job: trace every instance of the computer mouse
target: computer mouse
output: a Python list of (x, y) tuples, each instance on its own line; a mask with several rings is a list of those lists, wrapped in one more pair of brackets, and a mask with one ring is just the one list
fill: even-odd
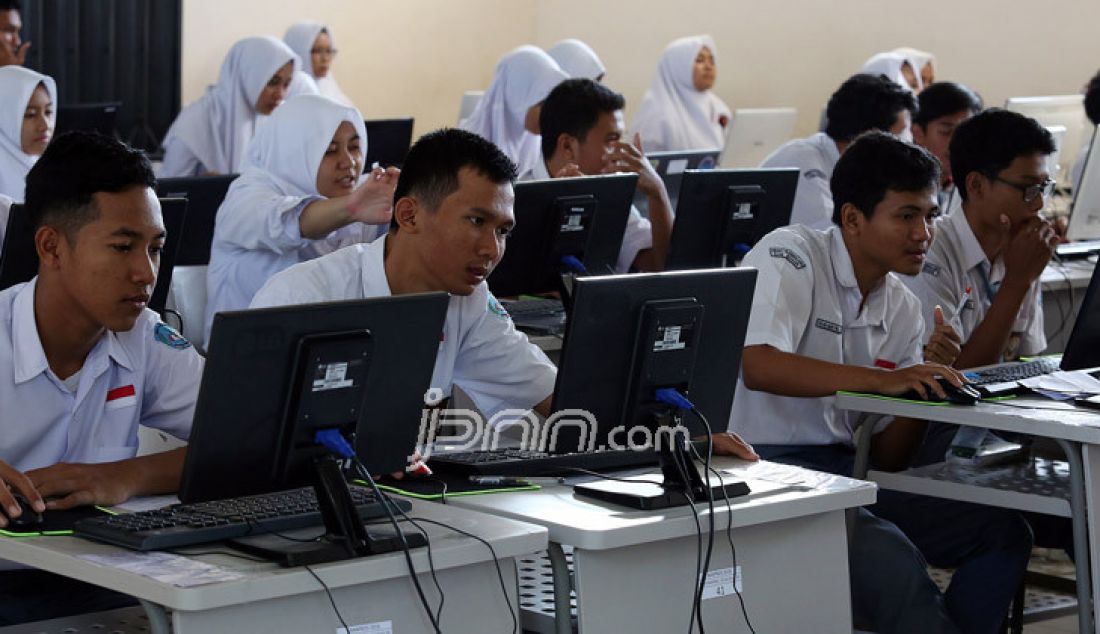
[(977, 389), (967, 383), (961, 387), (957, 387), (944, 378), (936, 379), (945, 393), (945, 398), (941, 399), (932, 391), (928, 390), (928, 398), (922, 398), (919, 393), (914, 390), (901, 395), (901, 398), (908, 400), (917, 400), (938, 401), (943, 400), (949, 403), (959, 405), (973, 405), (981, 399), (981, 396)]
[(16, 494), (14, 498), (21, 508), (22, 512), (18, 517), (8, 517), (9, 527), (19, 529), (33, 529), (42, 524), (44, 521), (43, 515), (37, 512), (23, 496)]

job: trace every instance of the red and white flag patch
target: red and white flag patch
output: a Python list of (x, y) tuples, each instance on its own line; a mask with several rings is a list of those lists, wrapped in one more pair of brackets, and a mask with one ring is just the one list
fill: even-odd
[(105, 409), (110, 410), (136, 405), (137, 401), (135, 388), (133, 384), (127, 385), (111, 389), (107, 392), (106, 399)]

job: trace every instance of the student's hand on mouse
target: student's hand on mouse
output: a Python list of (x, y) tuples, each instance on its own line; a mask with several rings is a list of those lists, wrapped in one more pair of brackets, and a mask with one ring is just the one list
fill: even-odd
[(664, 189), (664, 184), (650, 162), (646, 157), (642, 148), (640, 136), (636, 134), (634, 145), (621, 141), (614, 141), (610, 143), (610, 150), (604, 157), (604, 173), (628, 172), (638, 174), (639, 178), (636, 188), (646, 196), (659, 196)]
[(15, 65), (23, 66), (31, 43), (27, 42), (22, 43), (17, 49), (3, 41), (0, 41), (0, 66)]
[(44, 507), (50, 510), (63, 510), (79, 506), (94, 505), (110, 506), (120, 504), (134, 495), (131, 475), (123, 461), (97, 464), (82, 464), (60, 463), (47, 467), (30, 471), (26, 474), (42, 496), (53, 498)]
[(45, 510), (46, 506), (41, 494), (35, 487), (30, 477), (5, 462), (0, 461), (0, 478), (5, 486), (0, 486), (0, 508), (4, 509), (0, 516), (0, 528), (8, 525), (8, 517), (18, 517), (23, 511), (13, 495), (18, 492), (27, 500), (36, 511), (40, 513)]
[(916, 392), (926, 399), (931, 395), (944, 399), (946, 395), (936, 378), (941, 377), (960, 388), (966, 381), (960, 372), (954, 369), (938, 363), (925, 363), (894, 370), (873, 369), (875, 379), (871, 391), (882, 394), (891, 395), (901, 395), (911, 390)]
[(568, 178), (585, 176), (577, 164), (571, 162), (566, 164), (553, 175), (554, 178)]
[(1051, 258), (1059, 241), (1050, 221), (1037, 216), (1027, 220), (1013, 230), (1003, 253), (1005, 265), (1005, 283), (1012, 281), (1025, 282), (1029, 284), (1039, 277)]
[(369, 224), (381, 224), (389, 222), (392, 215), (393, 194), (401, 171), (395, 167), (385, 168), (377, 167), (368, 174), (361, 185), (348, 196), (347, 206), (348, 212), (353, 220)]
[(756, 461), (760, 459), (759, 455), (755, 453), (754, 449), (738, 435), (732, 432), (724, 432), (711, 435), (712, 446), (714, 455), (731, 456), (750, 461)]
[(933, 332), (924, 349), (924, 357), (926, 362), (937, 363), (948, 366), (952, 366), (961, 353), (961, 338), (952, 326), (946, 322), (941, 306), (937, 305), (934, 310), (934, 318), (935, 324)]

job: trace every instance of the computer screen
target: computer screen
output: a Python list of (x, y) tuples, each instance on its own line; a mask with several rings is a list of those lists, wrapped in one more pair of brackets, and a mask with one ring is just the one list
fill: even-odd
[[(647, 152), (646, 156), (664, 183), (674, 210), (680, 191), (684, 173), (688, 170), (703, 170), (716, 169), (722, 149), (717, 148), (709, 150)], [(635, 204), (639, 209), (647, 210), (648, 202), (645, 196), (640, 192), (635, 193)]]
[(414, 119), (410, 118), (375, 120), (364, 120), (367, 137), (367, 152), (365, 160), (366, 169), (368, 172), (376, 162), (383, 167), (402, 166), (411, 145), (413, 132)]
[[(16, 204), (11, 207), (4, 237), (3, 250), (0, 254), (0, 290), (31, 280), (38, 274), (39, 261), (34, 238), (35, 231), (22, 205)], [(155, 287), (147, 306), (157, 312), (163, 314), (171, 281), (174, 264), (185, 222), (187, 203), (186, 199), (170, 198), (160, 198), (162, 217), (167, 233)]]
[(179, 495), (184, 502), (206, 501), (307, 486), (313, 482), (312, 459), (327, 454), (313, 439), (315, 431), (334, 428), (350, 441), (369, 473), (380, 474), (402, 470), (415, 446), (426, 392), (431, 379), (449, 299), (443, 292), (218, 313), (214, 319)]
[(95, 103), (60, 105), (57, 110), (56, 124), (54, 134), (56, 136), (69, 131), (78, 130), (96, 131), (112, 137), (117, 136), (116, 123), (119, 111), (122, 106), (122, 102), (103, 102)]
[(734, 263), (766, 234), (789, 223), (800, 170), (793, 168), (771, 169), (690, 171), (685, 174), (678, 204), (665, 268), (671, 270), (719, 267)]
[(1089, 368), (1100, 367), (1100, 277), (1094, 269), (1090, 282), (1070, 336), (1067, 342), (1060, 366), (1062, 370), (1077, 370)]
[[(757, 273), (752, 267), (598, 277), (576, 280), (573, 309), (563, 343), (553, 401), (553, 410), (582, 410), (590, 413), (597, 426), (583, 444), (581, 430), (575, 427), (558, 428), (555, 444), (547, 449), (560, 453), (627, 445), (627, 431), (637, 425), (653, 429), (653, 412), (666, 407), (654, 398), (658, 388), (672, 388), (682, 393), (707, 417), (715, 432), (725, 431), (733, 399)], [(703, 433), (703, 427), (695, 420), (686, 421), (694, 435)]]
[[(1075, 192), (1067, 232), (1067, 238), (1074, 241), (1079, 240), (1093, 240), (1100, 239), (1100, 150), (1094, 142), (1089, 148), (1080, 181)], [(1094, 135), (1096, 130), (1100, 128), (1094, 128)]]
[(1083, 94), (1071, 95), (1020, 97), (1008, 98), (1005, 109), (1025, 115), (1034, 119), (1044, 126), (1064, 126), (1066, 130), (1063, 147), (1059, 148), (1062, 166), (1057, 176), (1058, 186), (1069, 187), (1069, 167), (1079, 154), (1082, 143), (1086, 142), (1091, 128), (1084, 113)]
[(159, 179), (156, 188), (157, 195), (166, 198), (182, 198), (188, 200), (187, 217), (179, 245), (175, 265), (180, 266), (208, 266), (217, 211), (224, 199), (231, 183), (237, 178), (237, 174), (225, 175)]
[(725, 147), (722, 153), (720, 166), (727, 169), (736, 168), (754, 168), (759, 166), (768, 155), (792, 138), (797, 118), (797, 110), (793, 108), (753, 108), (735, 110), (729, 124)]
[(487, 281), (492, 292), (500, 297), (561, 291), (561, 274), (602, 275), (614, 273), (638, 177), (634, 174), (607, 175), (520, 182), (515, 185), (515, 227), (508, 240), (504, 255)]

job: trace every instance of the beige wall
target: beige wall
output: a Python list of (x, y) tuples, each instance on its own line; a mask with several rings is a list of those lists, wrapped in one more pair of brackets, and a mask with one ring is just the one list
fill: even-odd
[(369, 118), (415, 115), (418, 132), (454, 123), (461, 92), (486, 87), (498, 56), (523, 42), (547, 46), (564, 37), (580, 37), (595, 48), (608, 66), (607, 83), (627, 95), (628, 116), (647, 88), (659, 55), (668, 41), (682, 35), (706, 32), (715, 36), (721, 57), (717, 92), (733, 107), (794, 106), (800, 109), (799, 134), (812, 132), (828, 94), (872, 53), (905, 44), (937, 53), (940, 78), (964, 81), (980, 92), (989, 104), (1002, 104), (1007, 96), (1075, 93), (1100, 65), (1100, 1), (1070, 0), (1049, 6), (1015, 0), (756, 0), (693, 0), (674, 4), (663, 0), (406, 0), (384, 3), (373, 0), (313, 0), (301, 6), (261, 0), (184, 0), (182, 92), (184, 104), (197, 97), (216, 77), (223, 54), (236, 39), (253, 34), (280, 34), (297, 19), (315, 19), (331, 24), (340, 52), (334, 67), (341, 86)]

